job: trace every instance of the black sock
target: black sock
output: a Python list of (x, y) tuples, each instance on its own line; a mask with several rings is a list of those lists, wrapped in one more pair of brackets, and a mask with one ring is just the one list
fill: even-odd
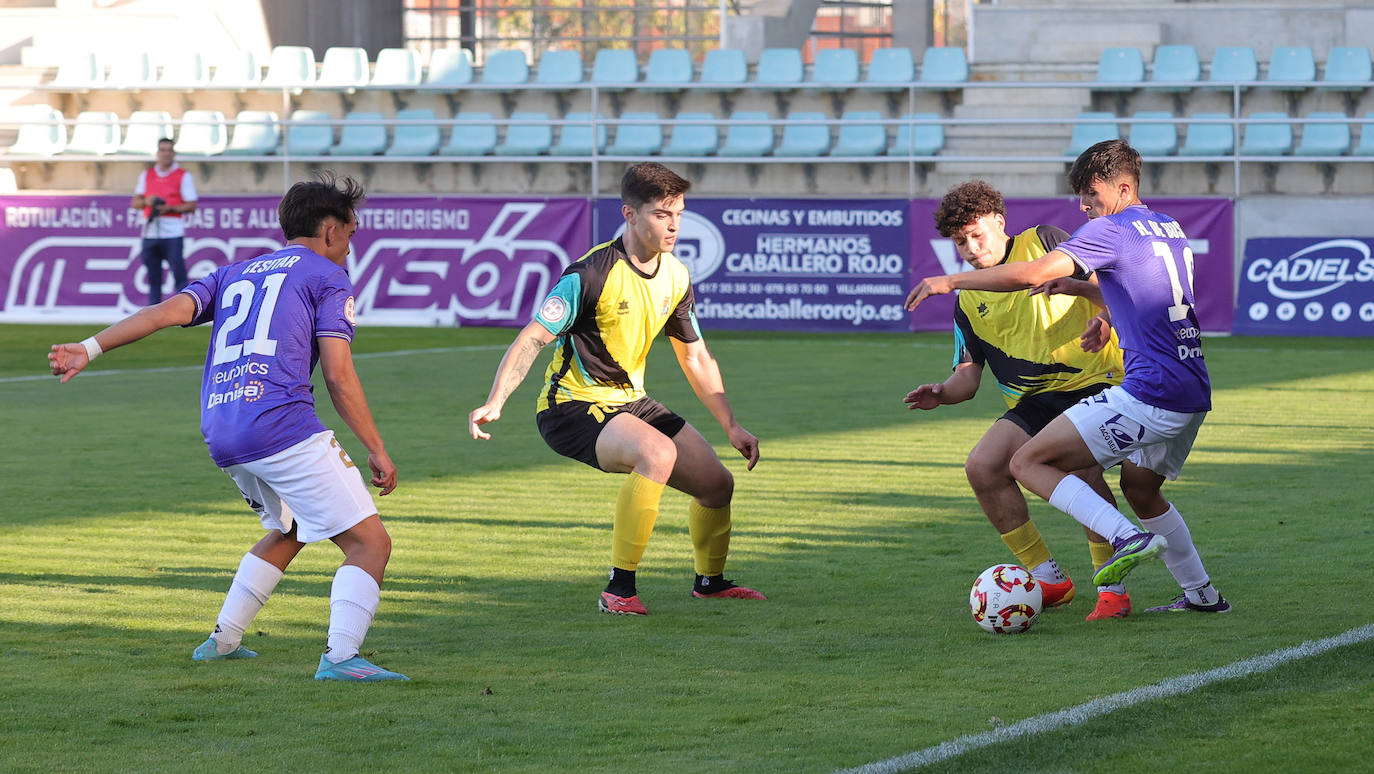
[(637, 595), (635, 577), (636, 571), (612, 567), (609, 581), (604, 591), (620, 597), (632, 597)]
[(698, 573), (695, 577), (694, 591), (703, 594), (712, 594), (721, 592), (737, 586), (731, 581), (724, 579), (723, 575), (705, 576)]

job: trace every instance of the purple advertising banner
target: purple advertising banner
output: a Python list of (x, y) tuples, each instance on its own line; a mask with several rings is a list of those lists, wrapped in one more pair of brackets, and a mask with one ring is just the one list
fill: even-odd
[[(589, 202), (581, 199), (518, 200), (423, 197), (378, 197), (364, 202), (347, 267), (357, 295), (357, 311), (363, 323), (401, 325), (524, 325), (565, 267), (589, 246)], [(128, 196), (0, 196), (0, 286), (0, 322), (113, 322), (147, 302), (147, 276), (139, 256), (142, 215), (127, 208)], [(277, 221), (277, 197), (204, 197), (188, 219), (184, 258), (191, 279), (206, 275), (220, 265), (273, 251), (284, 243)], [(165, 271), (165, 292), (172, 290), (170, 273)]]
[[(907, 255), (909, 244), (907, 200), (715, 199), (691, 197), (674, 254), (688, 266), (693, 280), (697, 316), (708, 330), (832, 331), (908, 331), (907, 314), (902, 308), (909, 282)], [(597, 242), (613, 239), (624, 227), (620, 201), (605, 198), (597, 203)]]
[[(1234, 234), (1231, 201), (1224, 199), (1151, 198), (1146, 205), (1176, 219), (1189, 237), (1194, 259), (1193, 285), (1199, 322), (1205, 332), (1230, 332), (1232, 323)], [(939, 200), (916, 200), (911, 203), (911, 246), (910, 251), (912, 284), (927, 276), (971, 270), (958, 256), (952, 241), (939, 235), (934, 226), (934, 216)], [(1053, 225), (1072, 233), (1086, 221), (1075, 198), (1007, 199), (1007, 232), (1013, 235), (1037, 225)], [(911, 329), (921, 331), (952, 330), (954, 299), (953, 295), (925, 301), (911, 316)]]
[(1250, 239), (1246, 242), (1233, 330), (1241, 334), (1307, 336), (1374, 336), (1374, 246), (1374, 238), (1272, 238)]

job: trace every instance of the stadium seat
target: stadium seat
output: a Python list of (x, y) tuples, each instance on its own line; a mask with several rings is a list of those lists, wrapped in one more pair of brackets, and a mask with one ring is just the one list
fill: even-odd
[(542, 112), (516, 112), (510, 118), (515, 122), (508, 125), (504, 142), (494, 148), (494, 154), (504, 156), (536, 156), (548, 152), (552, 144), (552, 132), (547, 114)]
[(363, 48), (335, 46), (326, 49), (314, 87), (318, 89), (339, 89), (351, 91), (367, 85), (369, 76), (369, 64), (367, 52)]
[(345, 115), (341, 128), (338, 142), (327, 150), (328, 154), (336, 156), (368, 156), (381, 154), (388, 148), (387, 127), (382, 123), (385, 119), (382, 114), (374, 112), (351, 112)]
[(210, 84), (210, 74), (201, 54), (196, 51), (181, 50), (169, 54), (163, 61), (161, 72), (157, 80), (157, 85), (162, 88), (178, 88), (190, 90), (204, 88)]
[(105, 88), (126, 89), (139, 89), (151, 87), (155, 84), (154, 72), (148, 52), (135, 49), (124, 49), (110, 59), (110, 71), (105, 83)]
[(1167, 92), (1186, 91), (1199, 81), (1201, 73), (1200, 64), (1196, 49), (1193, 45), (1162, 45), (1156, 48), (1150, 80), (1156, 83), (1179, 83), (1187, 85), (1168, 87), (1159, 87), (1154, 90)]
[(1128, 143), (1144, 156), (1162, 156), (1175, 154), (1178, 146), (1177, 126), (1172, 122), (1173, 115), (1166, 111), (1137, 111), (1132, 117), (1140, 119), (1170, 119), (1171, 123), (1131, 123), (1128, 135)]
[(480, 81), (484, 84), (515, 85), (527, 83), (529, 78), (529, 67), (524, 50), (516, 49), (501, 49), (488, 55), (481, 72)]
[(812, 68), (810, 82), (828, 86), (831, 91), (844, 91), (857, 85), (860, 73), (859, 61), (857, 51), (849, 48), (828, 48), (817, 51)]
[(1350, 83), (1350, 86), (1322, 86), (1333, 91), (1361, 91), (1368, 87), (1374, 75), (1369, 48), (1363, 46), (1355, 47), (1336, 46), (1331, 48), (1323, 72), (1322, 83)]
[[(1099, 142), (1119, 138), (1118, 126), (1114, 123), (1074, 123), (1069, 145), (1065, 151), (1065, 155), (1075, 157), (1083, 153), (1086, 149)], [(1081, 112), (1078, 119), (1115, 119), (1115, 114), (1106, 112)]]
[(655, 49), (650, 55), (646, 68), (643, 89), (650, 91), (675, 91), (692, 82), (693, 66), (690, 54), (687, 50), (674, 48)]
[(83, 111), (77, 115), (75, 123), (71, 129), (70, 138), (62, 152), (71, 154), (92, 155), (108, 155), (116, 152), (120, 143), (119, 117), (116, 113), (103, 111)]
[(164, 111), (134, 111), (129, 117), (129, 123), (126, 127), (124, 138), (116, 153), (130, 155), (154, 156), (160, 139), (174, 137), (171, 115)]
[(432, 156), (438, 151), (441, 141), (440, 130), (436, 123), (437, 117), (434, 111), (425, 109), (409, 109), (397, 111), (396, 119), (403, 121), (426, 121), (424, 125), (395, 125), (392, 142), (385, 152), (386, 156)]
[(841, 115), (843, 121), (872, 121), (876, 123), (840, 124), (836, 142), (830, 153), (833, 156), (876, 156), (881, 154), (887, 149), (887, 139), (885, 125), (876, 122), (883, 120), (882, 112), (874, 110), (850, 110)]
[(217, 62), (210, 80), (210, 87), (218, 89), (245, 89), (260, 86), (262, 74), (254, 54), (246, 50), (227, 51)]
[(1266, 80), (1270, 82), (1295, 82), (1295, 85), (1273, 87), (1279, 91), (1301, 91), (1309, 88), (1316, 79), (1316, 67), (1312, 49), (1305, 46), (1283, 46), (1275, 48), (1268, 69)]
[(1300, 142), (1293, 152), (1296, 156), (1337, 156), (1345, 154), (1350, 147), (1351, 137), (1350, 128), (1344, 113), (1334, 112), (1313, 112), (1307, 118), (1316, 119), (1337, 119), (1341, 123), (1304, 124)]
[(228, 143), (228, 134), (223, 113), (216, 110), (186, 110), (182, 116), (176, 143), (177, 155), (186, 157), (203, 156), (217, 156), (224, 152)]
[[(313, 110), (295, 110), (291, 116), (292, 125), (287, 128), (285, 144), (285, 150), (292, 155), (317, 156), (326, 154), (334, 144), (332, 118), (328, 112)], [(305, 124), (297, 125), (293, 122), (312, 122)], [(327, 124), (321, 122), (332, 122)]]
[(92, 52), (66, 52), (59, 64), (57, 72), (52, 84), (67, 90), (85, 90), (103, 87), (105, 78), (104, 63), (98, 55)]
[(383, 87), (393, 89), (404, 89), (413, 88), (421, 83), (422, 64), (419, 52), (408, 48), (384, 48), (378, 52), (369, 85), (373, 87)]
[(686, 112), (677, 115), (677, 121), (698, 121), (702, 123), (679, 123), (672, 127), (670, 140), (661, 153), (665, 156), (707, 156), (715, 153), (719, 143), (719, 131), (715, 124), (716, 118), (712, 113)]
[(944, 127), (938, 123), (939, 115), (932, 113), (907, 113), (902, 116), (903, 123), (898, 125), (893, 144), (888, 149), (888, 156), (934, 156), (944, 147)]
[(224, 152), (225, 155), (259, 156), (274, 154), (280, 142), (280, 127), (278, 114), (271, 111), (243, 110), (239, 112), (235, 120), (229, 143)]
[(564, 116), (564, 120), (572, 122), (562, 126), (559, 133), (559, 141), (548, 149), (551, 156), (590, 156), (593, 152), (593, 138), (595, 135), (595, 149), (598, 154), (606, 151), (608, 131), (606, 125), (599, 116), (594, 135), (592, 124), (592, 114), (587, 112), (570, 112)]
[(1352, 150), (1352, 155), (1365, 156), (1374, 156), (1374, 112), (1370, 112), (1365, 114), (1361, 123), (1361, 131), (1360, 136), (1355, 146)]
[(923, 54), (920, 76), (921, 83), (963, 83), (968, 80), (969, 72), (967, 60), (964, 49), (960, 47), (928, 47)]
[(1283, 155), (1291, 151), (1293, 143), (1292, 129), (1287, 112), (1260, 112), (1250, 115), (1250, 119), (1262, 121), (1262, 123), (1243, 124), (1240, 156), (1272, 156)]
[[(765, 123), (743, 123), (728, 125), (725, 140), (718, 152), (718, 156), (733, 157), (750, 157), (767, 155), (773, 149), (774, 137), (773, 125)], [(730, 121), (770, 121), (770, 114), (762, 111), (736, 111), (730, 115)]]
[(593, 63), (592, 80), (602, 91), (621, 91), (631, 88), (638, 80), (638, 67), (635, 52), (627, 49), (603, 49), (598, 50)]
[(726, 91), (744, 87), (748, 78), (748, 63), (742, 49), (709, 49), (705, 55), (698, 83), (714, 87), (708, 91)]
[[(1110, 47), (1104, 49), (1099, 59), (1096, 80), (1100, 83), (1093, 88), (1100, 90), (1128, 90), (1136, 87), (1144, 81), (1145, 71), (1144, 59), (1140, 50), (1133, 47)], [(1115, 86), (1105, 86), (1099, 84), (1117, 84)]]
[(497, 144), (498, 133), (492, 113), (480, 112), (460, 112), (454, 116), (455, 120), (462, 122), (453, 126), (449, 141), (438, 149), (441, 156), (479, 156), (492, 154)]
[(829, 125), (799, 122), (827, 121), (827, 116), (820, 112), (798, 111), (788, 114), (784, 123), (782, 137), (774, 152), (774, 156), (820, 156), (827, 152), (831, 143)]
[(315, 83), (315, 64), (313, 51), (310, 47), (281, 45), (273, 48), (268, 66), (268, 71), (261, 84), (262, 88), (275, 89), (289, 88), (294, 89), (308, 88)]
[[(791, 89), (802, 82), (804, 72), (802, 56), (800, 50), (793, 48), (768, 48), (761, 53), (755, 75), (755, 88), (773, 91), (783, 91)], [(727, 136), (727, 148), (729, 144)]]
[(869, 65), (864, 80), (865, 88), (874, 91), (894, 91), (903, 90), (915, 81), (915, 63), (910, 49), (903, 47), (897, 48), (881, 48), (874, 50), (870, 57)]
[(569, 50), (551, 50), (543, 53), (539, 60), (535, 82), (542, 85), (553, 86), (581, 83), (584, 79), (584, 70), (581, 56), (578, 52)]
[(463, 86), (473, 83), (473, 66), (471, 52), (466, 49), (443, 48), (432, 51), (424, 83), (430, 86)]
[(1212, 85), (1222, 85), (1238, 82), (1249, 82), (1258, 80), (1258, 64), (1254, 50), (1248, 46), (1236, 46), (1232, 47), (1219, 47), (1214, 51), (1207, 82)]
[(606, 147), (606, 153), (610, 155), (633, 156), (641, 156), (658, 154), (663, 146), (662, 118), (657, 113), (647, 112), (628, 112), (621, 115), (622, 121), (650, 121), (654, 123), (622, 123), (617, 126), (614, 143)]
[(1231, 116), (1224, 113), (1199, 113), (1190, 117), (1194, 119), (1215, 119), (1218, 123), (1190, 123), (1186, 125), (1183, 145), (1179, 149), (1179, 156), (1217, 156), (1232, 155), (1234, 147), (1234, 133)]
[(64, 117), (60, 112), (47, 105), (35, 105), (24, 111), (23, 122), (19, 127), (15, 143), (8, 150), (9, 155), (23, 155), (52, 156), (61, 152), (67, 143), (68, 135), (67, 128), (63, 123)]

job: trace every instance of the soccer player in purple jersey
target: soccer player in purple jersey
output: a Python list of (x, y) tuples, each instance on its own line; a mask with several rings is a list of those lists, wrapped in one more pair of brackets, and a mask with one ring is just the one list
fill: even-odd
[[(1110, 539), (1116, 551), (1093, 577), (1098, 586), (1119, 583), (1140, 561), (1160, 555), (1184, 591), (1170, 604), (1147, 610), (1226, 613), (1231, 607), (1210, 582), (1181, 514), (1160, 492), (1165, 479), (1176, 479), (1212, 402), (1193, 301), (1191, 248), (1177, 221), (1148, 209), (1138, 198), (1140, 155), (1124, 141), (1112, 140), (1093, 145), (1075, 160), (1068, 179), (1090, 221), (1068, 240), (1037, 260), (924, 279), (908, 296), (906, 307), (913, 310), (927, 297), (965, 288), (1005, 292), (1042, 286), (1052, 293), (1055, 281), (1094, 273), (1124, 352), (1124, 382), (1069, 408), (1013, 455), (1010, 469), (1019, 482), (1093, 531)], [(1070, 472), (1095, 463), (1108, 467), (1121, 463), (1121, 489), (1147, 531), (1141, 533), (1124, 515)]]
[(358, 469), (315, 413), (311, 374), (318, 362), (335, 409), (367, 449), (372, 484), (385, 496), (396, 488), (397, 474), (376, 427), (352, 361), (351, 346), (355, 326), (353, 288), (343, 267), (357, 223), (356, 207), (364, 192), (353, 180), (325, 173), (319, 181), (295, 183), (281, 201), (278, 214), (288, 246), (276, 252), (219, 268), (161, 303), (145, 308), (80, 343), (55, 344), (48, 355), (52, 372), (65, 384), (104, 351), (140, 340), (163, 328), (214, 322), (201, 389), (201, 430), (212, 458), (233, 480), (268, 532), (241, 560), (211, 636), (192, 652), (194, 661), (211, 661), (257, 657), (241, 644), (244, 633), (275, 588), (287, 566), (307, 543), (330, 539), (343, 551), (345, 558), (332, 583), (327, 647), (315, 675), (316, 680), (371, 681), (408, 679), (370, 663), (357, 653), (375, 614), (391, 542)]

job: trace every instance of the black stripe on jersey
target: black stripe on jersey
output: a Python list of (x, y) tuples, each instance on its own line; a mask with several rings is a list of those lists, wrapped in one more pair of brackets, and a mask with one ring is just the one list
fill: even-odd
[(1067, 232), (1057, 227), (1050, 225), (1040, 225), (1036, 227), (1036, 235), (1045, 248), (1047, 252), (1053, 250), (1061, 243), (1067, 240), (1070, 236)]
[(976, 337), (977, 351), (981, 355), (999, 383), (1010, 389), (1026, 392), (1038, 388), (1052, 376), (1058, 374), (1081, 374), (1082, 369), (1060, 363), (1047, 364), (1013, 357), (977, 334), (963, 309), (957, 306), (955, 312), (956, 324), (965, 331), (967, 337)]

